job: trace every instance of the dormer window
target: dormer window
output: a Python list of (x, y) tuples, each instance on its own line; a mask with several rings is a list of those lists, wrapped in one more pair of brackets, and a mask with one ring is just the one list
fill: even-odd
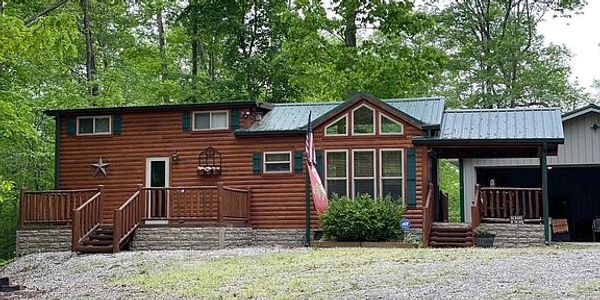
[(370, 135), (375, 133), (375, 114), (374, 110), (368, 107), (363, 105), (353, 110), (353, 135)]
[(404, 127), (402, 123), (398, 122), (383, 114), (380, 114), (380, 134), (386, 135), (387, 134), (403, 134), (404, 132)]
[(77, 118), (77, 135), (107, 135), (111, 134), (111, 116), (84, 116)]
[(326, 136), (344, 136), (348, 134), (348, 126), (347, 115), (344, 115), (331, 123), (330, 125), (326, 126), (325, 133)]

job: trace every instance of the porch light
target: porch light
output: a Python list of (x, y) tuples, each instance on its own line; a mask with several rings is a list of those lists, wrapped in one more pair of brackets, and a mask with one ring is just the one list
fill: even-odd
[(180, 158), (178, 153), (177, 150), (173, 150), (172, 154), (171, 155), (171, 160), (176, 163), (180, 161)]

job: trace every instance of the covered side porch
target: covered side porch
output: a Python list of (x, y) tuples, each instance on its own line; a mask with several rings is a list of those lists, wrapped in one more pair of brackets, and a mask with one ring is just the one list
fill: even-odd
[(104, 205), (103, 198), (104, 186), (88, 189), (66, 190), (36, 191), (21, 190), (19, 221), (19, 230), (28, 230), (58, 228), (71, 231), (71, 250), (82, 252), (118, 252), (130, 242), (138, 227), (146, 225), (159, 226), (172, 226), (178, 224), (188, 226), (213, 226), (244, 227), (249, 226), (251, 219), (250, 206), (252, 193), (251, 188), (229, 187), (220, 182), (214, 186), (148, 187), (139, 185), (136, 190), (120, 207), (113, 210), (110, 222), (103, 218)]
[[(558, 109), (508, 109), (506, 110), (472, 110), (446, 111), (440, 130), (434, 137), (414, 138), (413, 143), (423, 145), (428, 145), (431, 149), (429, 157), (432, 170), (430, 190), (423, 212), (424, 218), (423, 235), (425, 244), (433, 246), (458, 246), (459, 241), (466, 246), (473, 245), (474, 230), (480, 223), (495, 224), (508, 224), (515, 220), (524, 224), (543, 224), (543, 240), (545, 244), (550, 244), (550, 233), (548, 195), (548, 176), (547, 157), (557, 155), (558, 145), (564, 143), (564, 135)], [(540, 181), (538, 187), (526, 188), (498, 185), (492, 182), (477, 187), (473, 190), (465, 190), (464, 182), (460, 182), (461, 200), (465, 193), (473, 193), (474, 197), (472, 204), (460, 203), (462, 224), (446, 224), (447, 206), (440, 194), (438, 186), (438, 159), (458, 159), (460, 164), (465, 158), (539, 158)], [(465, 206), (470, 208), (470, 220), (465, 220)]]

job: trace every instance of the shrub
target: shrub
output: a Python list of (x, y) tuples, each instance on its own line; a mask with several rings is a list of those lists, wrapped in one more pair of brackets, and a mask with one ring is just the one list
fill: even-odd
[(480, 224), (475, 228), (474, 233), (475, 237), (491, 237), (495, 235), (493, 234), (488, 226), (484, 224)]
[(399, 203), (391, 201), (389, 198), (379, 199), (374, 199), (367, 195), (360, 195), (354, 200), (345, 197), (332, 199), (326, 212), (321, 215), (321, 224), (323, 231), (325, 240), (342, 241), (383, 241), (398, 240), (401, 231), (399, 223), (403, 216), (403, 206)]

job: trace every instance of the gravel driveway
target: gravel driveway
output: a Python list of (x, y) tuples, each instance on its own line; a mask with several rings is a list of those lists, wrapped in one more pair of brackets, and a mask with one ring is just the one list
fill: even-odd
[[(88, 255), (71, 257), (71, 253), (48, 253), (24, 256), (12, 263), (0, 272), (0, 276), (9, 276), (13, 283), (25, 286), (26, 290), (11, 294), (0, 294), (0, 298), (19, 299), (23, 298), (62, 299), (132, 299), (159, 298), (163, 299), (256, 297), (263, 298), (358, 298), (497, 299), (600, 298), (600, 248), (584, 246), (553, 246), (544, 248), (512, 249), (331, 249), (323, 250), (252, 248), (212, 251), (121, 252), (115, 255)], [(188, 293), (166, 282), (162, 285), (161, 278), (171, 278), (174, 270), (186, 269), (176, 284), (193, 285), (204, 284), (205, 278), (184, 277), (207, 268), (210, 274), (218, 274), (222, 263), (249, 271), (239, 272), (226, 284), (217, 287), (205, 295), (206, 290), (194, 289)], [(258, 283), (267, 283), (261, 291)], [(157, 279), (161, 284), (155, 285)]]

